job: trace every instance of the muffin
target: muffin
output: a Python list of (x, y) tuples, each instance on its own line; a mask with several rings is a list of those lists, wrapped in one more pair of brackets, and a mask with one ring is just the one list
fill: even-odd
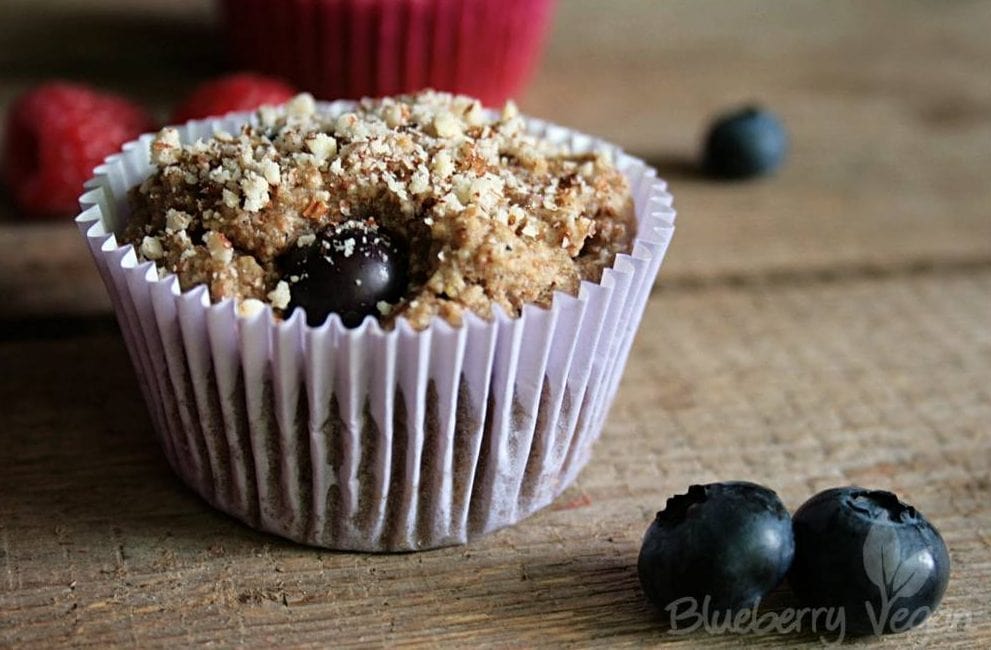
[(290, 79), (299, 86), (325, 99), (379, 97), (431, 87), (475, 95), (488, 104), (499, 104), (521, 88), (536, 59), (553, 9), (552, 0), (224, 0), (220, 4), (231, 55), (238, 65)]
[(673, 229), (670, 195), (644, 164), (590, 138), (519, 116), (511, 103), (497, 114), (472, 98), (428, 91), (416, 95), (318, 106), (305, 94), (280, 107), (147, 135), (101, 168), (78, 219), (112, 297), (165, 453), (181, 478), (215, 506), (255, 527), (302, 542), (337, 549), (384, 551), (412, 550), (458, 543), (522, 519), (547, 504), (575, 478), (602, 426), (646, 300)]

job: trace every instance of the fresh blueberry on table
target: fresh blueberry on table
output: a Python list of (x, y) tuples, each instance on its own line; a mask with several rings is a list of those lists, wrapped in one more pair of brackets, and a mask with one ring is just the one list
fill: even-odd
[(821, 492), (800, 507), (793, 519), (796, 549), (789, 581), (795, 593), (804, 604), (811, 607), (843, 608), (848, 632), (861, 635), (901, 632), (921, 624), (937, 607), (947, 586), (951, 563), (945, 544), (939, 533), (922, 514), (890, 492), (842, 486)]
[(408, 257), (405, 245), (400, 238), (382, 229), (361, 222), (353, 221), (329, 229), (315, 237), (314, 241), (289, 252), (283, 264), (284, 274), (290, 287), (291, 299), (287, 313), (300, 306), (305, 309), (308, 323), (313, 327), (322, 324), (330, 313), (338, 313), (346, 327), (356, 327), (369, 315), (378, 315), (381, 303), (390, 305), (401, 299), (407, 289), (408, 269)]
[(788, 148), (788, 136), (781, 122), (772, 112), (756, 107), (747, 107), (718, 117), (711, 127), (705, 141), (703, 156), (703, 168), (706, 173), (717, 178), (732, 179), (746, 179), (770, 174), (782, 164)]
[(649, 600), (661, 609), (696, 606), (701, 611), (708, 600), (707, 612), (739, 611), (753, 607), (785, 577), (792, 559), (794, 548), (791, 518), (775, 492), (762, 486), (747, 482), (725, 482), (691, 486), (687, 493), (671, 497), (646, 532), (638, 560), (638, 572), (641, 585)]

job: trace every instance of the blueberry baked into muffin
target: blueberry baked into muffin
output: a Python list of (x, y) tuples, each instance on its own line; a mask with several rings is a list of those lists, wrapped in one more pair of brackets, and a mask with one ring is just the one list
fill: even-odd
[(161, 275), (176, 274), (183, 290), (206, 284), (213, 302), (235, 298), (242, 313), (253, 313), (269, 303), (277, 316), (287, 317), (299, 306), (305, 309), (309, 325), (320, 325), (331, 313), (338, 313), (346, 326), (357, 326), (370, 314), (388, 329), (401, 317), (415, 329), (425, 329), (436, 315), (457, 326), (468, 310), (488, 319), (495, 305), (513, 317), (527, 304), (549, 305), (556, 290), (575, 295), (582, 280), (597, 281), (618, 253), (629, 251), (637, 227), (627, 180), (603, 154), (575, 154), (528, 133), (512, 102), (496, 115), (469, 97), (426, 91), (413, 95), (360, 102), (353, 111), (332, 118), (321, 115), (310, 95), (300, 95), (282, 108), (261, 108), (253, 125), (183, 145), (176, 129), (164, 128), (151, 145), (154, 173), (129, 193), (131, 214), (123, 234), (145, 260), (155, 261)]
[(494, 113), (471, 98), (427, 91), (411, 96), (318, 105), (305, 94), (280, 107), (184, 125), (144, 137), (98, 168), (77, 221), (110, 294), (165, 456), (183, 481), (214, 506), (256, 528), (320, 547), (367, 551), (406, 551), (462, 543), (525, 518), (547, 505), (572, 483), (591, 456), (673, 230), (672, 196), (651, 168), (607, 143), (518, 114), (512, 103)]

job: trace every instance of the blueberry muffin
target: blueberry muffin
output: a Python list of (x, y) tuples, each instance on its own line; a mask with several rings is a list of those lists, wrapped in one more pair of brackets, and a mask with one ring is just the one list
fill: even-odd
[(510, 103), (501, 112), (485, 111), (476, 99), (428, 91), (409, 96), (318, 105), (305, 94), (283, 106), (170, 128), (130, 144), (98, 170), (77, 221), (110, 293), (163, 453), (180, 478), (212, 505), (261, 530), (323, 548), (403, 552), (459, 543), (517, 522), (547, 505), (570, 484), (590, 457), (621, 376), (643, 309), (673, 231), (672, 197), (650, 167), (603, 142), (521, 116)]

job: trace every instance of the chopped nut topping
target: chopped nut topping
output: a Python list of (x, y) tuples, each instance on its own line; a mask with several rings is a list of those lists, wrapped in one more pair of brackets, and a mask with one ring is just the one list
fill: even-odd
[(249, 212), (256, 212), (266, 206), (270, 200), (269, 193), (269, 186), (267, 181), (256, 173), (248, 171), (241, 181), (240, 185), (245, 197), (244, 209)]
[(241, 317), (250, 318), (263, 311), (265, 307), (265, 303), (257, 299), (251, 298), (242, 301), (238, 303), (238, 313)]
[(181, 143), (178, 131), (173, 128), (163, 128), (151, 145), (151, 162), (159, 167), (174, 164), (178, 161), (181, 151)]
[(449, 111), (444, 111), (435, 115), (433, 122), (434, 129), (438, 137), (443, 138), (453, 138), (461, 135), (462, 131), (462, 124)]
[(260, 162), (258, 166), (261, 174), (270, 185), (274, 186), (280, 184), (281, 180), (281, 174), (279, 165), (272, 160), (267, 159)]
[(142, 240), (140, 247), (140, 251), (143, 256), (149, 260), (160, 260), (164, 255), (163, 248), (158, 238), (149, 236), (145, 236)]
[(206, 283), (212, 299), (237, 298), (243, 311), (256, 309), (258, 301), (270, 303), (280, 317), (292, 302), (280, 258), (292, 249), (311, 247), (325, 230), (356, 219), (374, 230), (381, 227), (409, 244), (410, 283), (407, 295), (395, 305), (379, 305), (380, 321), (388, 327), (399, 317), (422, 329), (437, 315), (457, 324), (467, 310), (487, 317), (495, 304), (513, 315), (528, 303), (547, 305), (555, 291), (577, 292), (581, 279), (596, 281), (618, 252), (628, 251), (636, 229), (626, 180), (601, 153), (573, 154), (565, 146), (529, 135), (514, 103), (507, 103), (500, 114), (486, 112), (474, 98), (426, 91), (414, 95), (359, 102), (352, 111), (333, 117), (321, 114), (311, 96), (301, 95), (282, 107), (262, 107), (255, 127), (246, 124), (237, 134), (220, 133), (184, 147), (175, 129), (163, 129), (152, 142), (150, 155), (158, 171), (131, 192), (132, 215), (122, 236), (135, 245), (142, 259), (155, 261), (160, 271), (177, 273), (182, 289)]
[(172, 234), (184, 230), (189, 226), (193, 219), (191, 215), (181, 211), (173, 209), (169, 209), (166, 213), (166, 234)]
[(231, 242), (221, 233), (214, 231), (209, 231), (203, 236), (203, 240), (212, 259), (223, 264), (230, 264), (233, 259), (234, 253)]
[(310, 94), (304, 93), (298, 95), (287, 103), (285, 108), (287, 116), (291, 120), (297, 120), (304, 121), (316, 112), (316, 106), (314, 98)]
[(336, 155), (337, 151), (337, 142), (333, 137), (323, 133), (316, 133), (306, 140), (306, 146), (312, 153), (317, 165), (321, 165), (329, 159)]
[(281, 310), (287, 308), (291, 300), (291, 296), (289, 284), (285, 281), (280, 280), (273, 291), (269, 292), (267, 296), (273, 307)]

